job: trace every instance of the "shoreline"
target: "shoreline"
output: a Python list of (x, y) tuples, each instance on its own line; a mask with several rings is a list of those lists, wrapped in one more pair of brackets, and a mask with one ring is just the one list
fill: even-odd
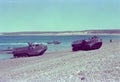
[(98, 29), (94, 30), (90, 29), (92, 30), (88, 30), (74, 31), (28, 31), (14, 32), (2, 32), (1, 31), (0, 36), (60, 36), (75, 35), (120, 35), (120, 29), (102, 29), (96, 30)]
[(106, 34), (108, 33), (104, 34), (81, 34), (79, 33), (75, 34), (77, 33), (73, 34), (75, 33), (71, 34), (73, 33), (62, 34), (64, 33), (56, 34), (52, 33), (54, 34), (25, 34), (13, 35), (14, 34), (6, 35), (0, 34), (0, 36), (73, 36), (86, 35), (112, 35), (110, 36), (114, 35), (112, 36), (116, 35), (114, 36), (120, 36), (120, 34)]
[(46, 82), (74, 82), (82, 82), (80, 81), (89, 82), (112, 82), (119, 82), (120, 80), (119, 73), (120, 75), (120, 47), (117, 45), (120, 45), (120, 44), (119, 40), (118, 42), (107, 43), (103, 43), (103, 45), (100, 49), (96, 50), (86, 51), (81, 51), (73, 52), (70, 50), (66, 51), (62, 51), (49, 53), (45, 53), (44, 55), (35, 57), (10, 59), (2, 60), (0, 60), (0, 81), (3, 82), (3, 81), (10, 82), (33, 82), (37, 81)]

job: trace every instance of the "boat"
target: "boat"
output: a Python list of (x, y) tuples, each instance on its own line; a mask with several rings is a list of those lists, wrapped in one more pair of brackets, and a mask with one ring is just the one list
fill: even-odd
[(52, 41), (54, 42), (52, 43), (56, 45), (62, 43), (58, 41)]
[(81, 40), (73, 41), (72, 44), (72, 51), (85, 50), (92, 50), (99, 49), (102, 45), (103, 41), (102, 43), (102, 39), (101, 39), (96, 36), (94, 36), (92, 37), (87, 40)]
[(22, 47), (14, 48), (12, 54), (13, 52), (14, 57), (25, 57), (38, 56), (43, 55), (47, 49), (47, 46), (42, 44), (36, 44), (28, 43), (28, 46), (24, 47)]
[(62, 43), (58, 41), (53, 41), (51, 42), (45, 42), (48, 44), (52, 44), (56, 45)]

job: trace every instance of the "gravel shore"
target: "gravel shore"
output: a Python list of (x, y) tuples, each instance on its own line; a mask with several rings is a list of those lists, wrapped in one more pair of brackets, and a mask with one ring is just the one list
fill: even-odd
[(45, 54), (41, 56), (33, 57), (20, 58), (12, 59), (0, 60), (0, 82), (120, 82), (120, 42), (113, 42), (111, 43), (103, 43), (103, 45), (100, 49), (96, 50), (86, 51), (82, 51), (72, 52), (71, 50), (54, 52), (50, 53), (45, 53)]

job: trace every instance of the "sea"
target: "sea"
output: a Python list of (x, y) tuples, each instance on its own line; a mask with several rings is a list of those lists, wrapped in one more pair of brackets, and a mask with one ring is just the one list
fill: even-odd
[[(87, 39), (93, 36), (94, 35), (68, 35), (64, 36), (0, 36), (0, 61), (1, 60), (12, 58), (13, 58), (13, 54), (10, 54), (1, 52), (1, 51), (5, 50), (9, 48), (9, 49), (12, 48), (23, 47), (29, 45), (26, 43), (30, 42), (35, 43), (46, 43), (47, 47), (48, 45), (48, 50), (44, 53), (49, 53), (57, 51), (69, 50), (71, 49), (71, 45), (73, 41), (78, 40)], [(109, 42), (110, 39), (115, 40), (120, 40), (120, 36), (118, 35), (97, 35), (98, 37), (102, 39), (103, 42)], [(58, 41), (62, 43), (56, 45), (54, 44), (47, 44), (47, 42), (52, 42), (54, 41)]]

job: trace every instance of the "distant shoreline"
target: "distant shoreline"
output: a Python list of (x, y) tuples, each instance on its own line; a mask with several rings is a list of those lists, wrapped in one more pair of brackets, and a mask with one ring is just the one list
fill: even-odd
[(37, 31), (29, 32), (8, 32), (0, 33), (0, 36), (35, 36), (33, 35), (38, 36), (42, 35), (41, 36), (43, 35), (44, 36), (49, 36), (47, 35), (54, 36), (58, 36), (71, 35), (120, 35), (120, 29), (116, 29), (118, 30), (91, 30), (77, 31), (68, 31), (54, 32), (46, 32), (48, 31), (44, 32)]
[(1, 36), (73, 36), (86, 35), (107, 35), (120, 36), (120, 34), (61, 34), (57, 35), (51, 34), (27, 34), (29, 35), (25, 34), (20, 34), (22, 35), (0, 35)]

